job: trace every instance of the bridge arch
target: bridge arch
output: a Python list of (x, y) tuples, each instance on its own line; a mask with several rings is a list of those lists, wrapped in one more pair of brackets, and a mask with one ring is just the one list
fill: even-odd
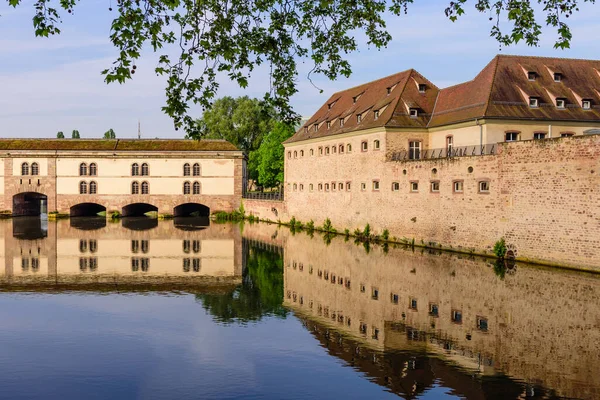
[(179, 205), (174, 208), (173, 213), (174, 217), (210, 217), (210, 208), (204, 204), (196, 203), (184, 203)]
[(84, 203), (80, 203), (70, 207), (70, 217), (84, 217), (97, 216), (101, 212), (106, 212), (106, 207), (105, 207), (97, 203), (88, 202)]
[(47, 213), (47, 204), (48, 198), (45, 194), (37, 192), (23, 192), (14, 195), (12, 199), (13, 204), (13, 216), (38, 216)]
[(158, 212), (158, 208), (152, 204), (144, 203), (134, 203), (126, 205), (122, 209), (122, 217), (142, 217), (146, 214), (150, 212)]

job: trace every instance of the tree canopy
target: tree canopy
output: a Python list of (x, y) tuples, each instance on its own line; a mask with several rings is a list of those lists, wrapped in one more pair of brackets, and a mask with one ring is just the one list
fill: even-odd
[(80, 138), (80, 134), (78, 130), (73, 130), (72, 133), (71, 138), (75, 139), (79, 139)]
[[(110, 40), (119, 52), (115, 62), (102, 72), (107, 83), (116, 82), (123, 83), (133, 77), (144, 47), (149, 47), (160, 56), (155, 72), (166, 77), (166, 103), (162, 110), (174, 119), (175, 128), (184, 128), (189, 136), (199, 137), (203, 131), (190, 114), (190, 107), (196, 104), (208, 109), (219, 88), (219, 79), (224, 76), (245, 88), (257, 65), (268, 65), (270, 78), (264, 100), (278, 112), (281, 119), (289, 123), (298, 119), (290, 105), (290, 97), (298, 91), (298, 63), (307, 61), (313, 65), (310, 74), (320, 74), (332, 80), (352, 73), (348, 55), (365, 46), (384, 48), (392, 38), (386, 27), (385, 18), (393, 18), (409, 12), (410, 6), (418, 0), (376, 0), (336, 1), (228, 0), (117, 0), (115, 8), (108, 9), (116, 14), (111, 25)], [(532, 46), (538, 46), (544, 24), (556, 32), (555, 48), (569, 48), (573, 33), (566, 22), (582, 3), (595, 3), (595, 0), (449, 0), (444, 7), (448, 18), (455, 22), (470, 6), (490, 19), (490, 35), (504, 46), (523, 41)], [(60, 33), (61, 15), (72, 12), (79, 0), (33, 0), (33, 26), (37, 36), (46, 37)], [(22, 0), (7, 0), (12, 7), (22, 6)]]
[(284, 148), (282, 143), (293, 135), (294, 131), (289, 125), (280, 122), (275, 125), (272, 131), (267, 134), (258, 150), (258, 158), (257, 162), (258, 180), (261, 185), (268, 187), (275, 187), (283, 183), (284, 173)]
[(109, 129), (109, 130), (105, 132), (103, 138), (106, 139), (116, 139), (116, 134), (112, 128)]
[(59, 139), (64, 139), (65, 137), (63, 132), (62, 131), (58, 131), (56, 137)]

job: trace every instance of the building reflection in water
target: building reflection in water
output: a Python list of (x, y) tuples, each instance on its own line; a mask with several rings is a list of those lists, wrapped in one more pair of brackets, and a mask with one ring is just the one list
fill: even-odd
[(600, 299), (600, 280), (597, 276), (522, 265), (502, 266), (481, 259), (434, 251), (374, 246), (368, 251), (339, 237), (331, 241), (301, 233), (292, 234), (285, 228), (279, 229), (274, 226), (251, 225), (244, 228), (244, 237), (282, 246), (284, 250), (284, 304), (295, 313), (328, 351), (369, 375), (374, 380), (406, 398), (412, 398), (432, 388), (436, 382), (453, 389), (456, 394), (470, 398), (506, 398), (545, 397), (600, 398)]

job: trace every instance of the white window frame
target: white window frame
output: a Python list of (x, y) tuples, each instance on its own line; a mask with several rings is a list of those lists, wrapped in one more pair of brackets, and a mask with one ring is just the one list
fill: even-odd
[(379, 191), (380, 189), (380, 184), (379, 180), (373, 180), (372, 183), (372, 187), (373, 191)]
[(409, 159), (413, 160), (417, 160), (421, 159), (422, 147), (422, 142), (420, 141), (409, 141)]
[(410, 191), (413, 193), (417, 193), (419, 190), (419, 185), (418, 181), (411, 181), (410, 184)]
[(464, 193), (464, 181), (460, 180), (458, 181), (454, 181), (453, 184), (453, 192), (456, 193)]
[(400, 189), (400, 183), (398, 182), (393, 182), (392, 185), (392, 191), (394, 192), (398, 192)]
[(566, 99), (562, 98), (558, 98), (557, 100), (556, 98), (556, 107), (559, 109), (565, 109), (566, 107)]
[[(519, 141), (520, 135), (520, 133), (515, 131), (507, 131), (509, 132), (505, 132), (505, 142), (512, 142)], [(508, 139), (508, 135), (515, 135), (516, 139)]]
[(489, 193), (490, 191), (490, 182), (486, 180), (482, 180), (484, 181), (479, 181), (478, 185), (479, 191), (479, 193)]
[(413, 118), (417, 118), (419, 113), (418, 114), (418, 109), (414, 108), (410, 108), (409, 111), (410, 117)]
[(530, 97), (529, 100), (529, 107), (532, 108), (538, 108), (539, 106), (539, 98), (535, 97)]
[(440, 182), (436, 180), (437, 181), (431, 181), (430, 184), (430, 189), (432, 193), (439, 193), (440, 191)]
[(592, 108), (591, 105), (591, 101), (589, 100), (582, 100), (582, 108), (585, 110), (590, 110)]
[(545, 139), (547, 134), (544, 132), (534, 132), (534, 140), (541, 140)]

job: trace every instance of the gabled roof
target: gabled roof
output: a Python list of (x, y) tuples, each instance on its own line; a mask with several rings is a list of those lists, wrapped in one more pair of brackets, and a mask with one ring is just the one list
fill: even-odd
[(101, 139), (0, 139), (0, 150), (28, 150), (73, 151), (189, 151), (241, 151), (232, 144), (224, 140), (187, 140), (183, 139), (179, 140), (161, 139), (115, 139), (111, 140)]
[[(328, 100), (286, 143), (294, 142), (360, 130), (379, 127), (404, 127), (425, 128), (434, 106), (438, 88), (416, 71), (412, 69), (333, 94)], [(409, 108), (417, 108), (420, 115), (416, 118), (410, 118)], [(426, 93), (419, 93), (419, 84), (426, 84)], [(375, 120), (375, 111), (379, 111), (379, 116)], [(344, 119), (343, 127), (340, 123), (340, 119)], [(359, 123), (357, 115), (362, 115)]]
[[(336, 93), (305, 123), (287, 143), (372, 128), (425, 128), (436, 127), (485, 118), (551, 121), (581, 121), (600, 122), (600, 61), (523, 56), (498, 55), (471, 81), (440, 90), (416, 71), (412, 69)], [(534, 108), (529, 106), (529, 97), (538, 97), (540, 107)], [(566, 109), (556, 108), (556, 99), (566, 99)], [(592, 100), (591, 110), (583, 110), (582, 100)], [(409, 114), (409, 108), (417, 108), (419, 117), (411, 118)], [(428, 86), (424, 94), (419, 92), (419, 82)], [(529, 80), (528, 72), (534, 72), (537, 77), (534, 81)], [(561, 74), (561, 82), (555, 82), (554, 73)], [(379, 110), (379, 119), (374, 119), (374, 110)], [(340, 118), (344, 118), (343, 127), (339, 123)], [(356, 117), (361, 113), (361, 121)], [(389, 94), (387, 88), (393, 88)]]

